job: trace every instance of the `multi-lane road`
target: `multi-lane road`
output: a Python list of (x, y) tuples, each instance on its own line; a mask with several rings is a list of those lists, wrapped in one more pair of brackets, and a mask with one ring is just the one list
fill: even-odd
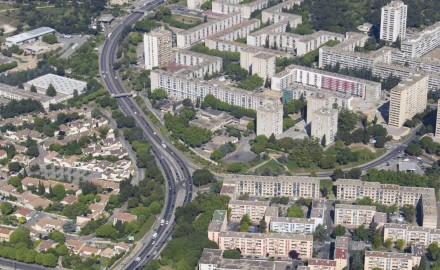
[(159, 219), (167, 221), (162, 225), (158, 221), (156, 228), (157, 235), (156, 240), (148, 237), (141, 243), (142, 247), (133, 257), (132, 261), (127, 264), (122, 266), (123, 269), (140, 269), (159, 253), (165, 244), (171, 234), (173, 223), (174, 212), (176, 207), (184, 204), (191, 200), (192, 196), (192, 190), (191, 175), (188, 167), (180, 155), (170, 143), (163, 138), (137, 104), (130, 96), (122, 96), (127, 92), (124, 86), (120, 80), (117, 72), (113, 68), (115, 60), (116, 51), (124, 28), (132, 25), (143, 16), (143, 11), (150, 11), (163, 3), (163, 0), (155, 0), (142, 5), (139, 10), (132, 13), (125, 17), (119, 25), (113, 29), (111, 33), (107, 36), (100, 55), (100, 69), (106, 89), (114, 96), (118, 96), (117, 101), (120, 108), (124, 114), (133, 116), (136, 121), (138, 127), (141, 128), (145, 136), (150, 142), (152, 146), (152, 150), (158, 161), (166, 179), (167, 191), (165, 206)]

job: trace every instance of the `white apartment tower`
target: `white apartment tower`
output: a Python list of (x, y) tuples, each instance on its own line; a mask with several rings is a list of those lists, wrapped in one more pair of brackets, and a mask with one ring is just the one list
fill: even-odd
[(257, 115), (257, 125), (256, 132), (257, 136), (260, 135), (264, 135), (268, 137), (274, 134), (275, 136), (281, 134), (283, 131), (283, 107), (281, 103), (277, 105), (264, 105), (256, 109)]
[(311, 136), (317, 138), (321, 141), (325, 135), (325, 144), (327, 145), (334, 142), (335, 136), (337, 131), (338, 113), (337, 109), (321, 108), (312, 113), (311, 130)]
[(395, 42), (399, 37), (402, 41), (406, 35), (407, 8), (407, 4), (406, 6), (402, 1), (398, 0), (393, 1), (381, 9), (381, 11), (380, 39), (390, 42)]
[(437, 111), (436, 124), (435, 137), (440, 138), (440, 99), (438, 102)]
[(165, 66), (171, 62), (172, 55), (171, 51), (172, 43), (172, 34), (170, 31), (160, 28), (144, 34), (144, 51), (145, 65), (145, 69), (150, 70), (156, 67)]

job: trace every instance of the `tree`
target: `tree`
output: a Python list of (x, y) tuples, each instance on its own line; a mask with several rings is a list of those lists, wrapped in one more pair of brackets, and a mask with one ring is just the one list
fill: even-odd
[(76, 224), (72, 221), (67, 221), (63, 226), (63, 232), (66, 233), (72, 233), (76, 232)]
[(267, 224), (265, 220), (263, 219), (261, 219), (259, 223), (260, 232), (265, 233), (266, 233), (267, 229)]
[(54, 44), (58, 42), (57, 38), (55, 34), (47, 34), (42, 37), (42, 41), (49, 44)]
[(195, 170), (192, 177), (193, 183), (194, 185), (198, 186), (205, 185), (209, 183), (212, 183), (215, 179), (215, 177), (213, 173), (207, 169), (198, 169), (196, 170)]
[(326, 237), (326, 233), (327, 233), (325, 228), (320, 224), (315, 228), (314, 234), (313, 232), (313, 237), (314, 241), (322, 242), (325, 241)]
[(60, 244), (64, 244), (65, 240), (66, 240), (64, 234), (60, 232), (55, 230), (50, 233), (49, 233), (48, 237), (56, 242)]
[(186, 98), (182, 101), (182, 105), (186, 107), (192, 107), (193, 105), (191, 99), (187, 98)]
[(405, 204), (402, 208), (401, 207), (402, 213), (404, 217), (409, 223), (413, 223), (415, 221), (416, 211), (415, 207), (412, 205)]
[(53, 200), (56, 201), (60, 201), (66, 196), (66, 192), (64, 186), (60, 185), (56, 185), (52, 188)]
[(13, 207), (11, 203), (7, 202), (3, 202), (0, 207), (0, 209), (2, 213), (2, 215), (8, 215), (13, 212)]
[(360, 175), (361, 177), (362, 171), (358, 168), (353, 168), (347, 173), (347, 177), (351, 179), (360, 179)]
[(32, 92), (36, 93), (37, 92), (37, 88), (33, 85), (31, 85), (30, 90), (30, 92)]
[(236, 173), (240, 172), (242, 168), (241, 163), (237, 162), (233, 162), (228, 164), (227, 171), (232, 173)]
[(108, 238), (112, 238), (113, 239), (117, 237), (118, 233), (118, 231), (110, 224), (105, 224), (96, 229), (96, 235), (100, 237)]
[(58, 245), (60, 246), (56, 247), (56, 252), (59, 256), (63, 256), (67, 255), (69, 251), (67, 247), (65, 246), (67, 245), (61, 244), (63, 245)]
[(292, 206), (288, 208), (287, 213), (287, 217), (298, 218), (304, 218), (304, 213), (301, 207), (302, 206), (296, 205), (298, 204), (293, 204)]
[(412, 156), (421, 156), (423, 153), (423, 151), (420, 145), (415, 143), (410, 143), (405, 150), (405, 153)]
[(239, 259), (241, 258), (241, 254), (239, 250), (237, 249), (227, 249), (229, 250), (224, 250), (222, 256), (224, 257), (222, 258), (229, 259)]
[(321, 140), (321, 146), (325, 147), (326, 145), (326, 136), (324, 135)]
[(364, 264), (362, 259), (364, 254), (362, 251), (355, 251), (350, 258), (350, 265), (349, 269), (354, 270), (363, 270), (364, 268)]
[(32, 245), (32, 241), (30, 238), (29, 231), (27, 228), (23, 227), (17, 227), (19, 228), (15, 229), (13, 233), (11, 233), (9, 243), (13, 245), (19, 244), (20, 243), (24, 243), (27, 247), (31, 247)]
[(85, 181), (80, 183), (80, 187), (83, 195), (92, 194), (90, 193), (96, 194), (98, 190), (98, 187), (94, 184), (93, 183), (88, 181)]
[(21, 186), (21, 179), (19, 177), (15, 176), (12, 177), (7, 180), (8, 184), (13, 185), (11, 186), (17, 187)]
[(57, 94), (55, 87), (50, 83), (46, 91), (46, 95), (52, 97), (56, 96)]
[(8, 164), (8, 168), (10, 172), (19, 172), (22, 168), (21, 164), (18, 162), (11, 162)]
[(428, 254), (431, 260), (436, 261), (440, 261), (440, 248), (438, 244), (439, 243), (433, 242), (428, 247)]
[(334, 238), (338, 237), (343, 236), (346, 234), (346, 228), (341, 225), (337, 225), (333, 230), (331, 236)]
[(403, 250), (406, 244), (405, 245), (405, 240), (401, 239), (398, 239), (396, 242), (396, 246), (399, 250)]
[(367, 241), (369, 237), (368, 232), (365, 227), (366, 226), (362, 225), (361, 226), (355, 229), (354, 232), (354, 240), (357, 241)]
[(392, 246), (393, 242), (394, 241), (390, 238), (389, 238), (385, 240), (384, 243), (384, 247), (386, 247), (388, 249)]
[(204, 23), (208, 22), (207, 15), (205, 15), (204, 18)]

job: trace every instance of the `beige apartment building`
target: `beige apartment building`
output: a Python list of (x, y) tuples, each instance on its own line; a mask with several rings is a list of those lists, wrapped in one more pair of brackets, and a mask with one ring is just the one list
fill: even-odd
[(408, 6), (399, 0), (395, 0), (381, 8), (380, 40), (391, 42), (395, 42), (398, 38), (402, 40), (406, 37), (406, 32), (407, 10)]
[(320, 177), (277, 176), (278, 177), (270, 176), (240, 175), (233, 175), (227, 174), (224, 179), (221, 194), (227, 195), (233, 198), (235, 198), (241, 195), (248, 194), (251, 196), (262, 197), (270, 197), (283, 196), (290, 197), (294, 199), (299, 199), (300, 197), (307, 198), (320, 198), (321, 196), (319, 188), (320, 184)]
[(334, 221), (335, 225), (342, 225), (346, 227), (352, 227), (352, 228), (364, 225), (368, 227), (373, 220), (374, 216), (376, 212), (376, 207), (374, 206), (357, 205), (343, 204), (335, 204), (335, 217)]
[(349, 259), (348, 246), (348, 238), (346, 237), (337, 237), (335, 240), (335, 246), (334, 251), (333, 258), (336, 263), (336, 270), (341, 270), (348, 266)]
[(159, 28), (144, 34), (144, 51), (145, 69), (150, 70), (156, 67), (162, 67), (167, 65), (171, 63), (172, 58), (172, 54), (171, 50), (172, 46), (172, 32), (161, 28)]
[(240, 221), (244, 215), (248, 215), (251, 221), (256, 224), (263, 219), (266, 211), (270, 204), (269, 202), (256, 201), (236, 200), (232, 200), (228, 203), (228, 207), (230, 210), (230, 221), (233, 222), (240, 222)]
[(185, 67), (176, 71), (180, 74), (184, 74), (191, 77), (202, 79), (206, 75), (212, 76), (211, 75), (219, 73), (222, 71), (223, 65), (222, 58), (208, 55), (187, 50), (178, 50), (174, 55), (174, 63), (179, 66), (183, 66)]
[(408, 253), (388, 252), (366, 251), (365, 252), (364, 270), (373, 270), (374, 268), (378, 268), (384, 270), (411, 270), (419, 264), (417, 263), (420, 259), (420, 257)]
[(225, 231), (227, 231), (227, 219), (228, 215), (226, 210), (215, 210), (213, 214), (213, 217), (208, 227), (208, 239), (217, 243), (219, 242), (219, 233)]
[(417, 74), (412, 78), (403, 81), (391, 90), (390, 97), (389, 119), (387, 123), (391, 126), (398, 127), (402, 127), (406, 120), (411, 119), (415, 115), (422, 112), (426, 109), (427, 101), (428, 85), (429, 75), (421, 75)]
[(308, 269), (311, 270), (337, 270), (336, 263), (337, 262), (333, 260), (323, 259), (310, 259), (308, 262)]
[(283, 132), (283, 106), (281, 103), (276, 105), (264, 105), (257, 108), (256, 112), (256, 135), (264, 135), (269, 138), (272, 134), (276, 136)]
[(220, 250), (235, 249), (240, 249), (242, 256), (253, 256), (266, 257), (267, 255), (275, 257), (280, 257), (287, 258), (290, 251), (294, 250), (299, 253), (299, 258), (304, 259), (308, 259), (312, 257), (313, 247), (313, 235), (290, 234), (268, 233), (264, 234), (254, 233), (232, 232), (220, 232), (218, 245)]
[(271, 218), (269, 225), (269, 229), (271, 232), (286, 233), (312, 234), (315, 230), (316, 226), (314, 219), (304, 218), (297, 218), (281, 217)]
[(435, 136), (436, 138), (440, 138), (440, 100), (438, 100), (437, 108), (436, 125)]
[(405, 224), (390, 224), (388, 223), (383, 225), (384, 236), (383, 240), (391, 239), (395, 242), (400, 239), (404, 240), (406, 244), (410, 244), (422, 245), (426, 247), (435, 242), (440, 244), (440, 229), (432, 229), (423, 227), (415, 226), (409, 226)]
[(338, 109), (320, 108), (312, 113), (311, 128), (311, 136), (319, 139), (321, 142), (325, 136), (325, 144), (326, 146), (334, 142), (337, 131), (338, 117)]
[(276, 56), (273, 54), (265, 52), (257, 48), (249, 47), (251, 48), (246, 48), (240, 51), (240, 66), (245, 69), (251, 74), (256, 74), (264, 80), (269, 80), (275, 75)]

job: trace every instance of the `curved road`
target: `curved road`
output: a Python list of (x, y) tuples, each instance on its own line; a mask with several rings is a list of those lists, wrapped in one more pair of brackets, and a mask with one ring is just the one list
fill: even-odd
[(120, 80), (117, 73), (113, 68), (117, 48), (120, 41), (122, 32), (125, 27), (130, 27), (143, 16), (143, 11), (150, 11), (164, 2), (161, 0), (154, 0), (142, 6), (140, 10), (132, 13), (123, 19), (122, 23), (115, 28), (107, 37), (100, 55), (100, 71), (102, 75), (105, 87), (111, 94), (118, 97), (117, 101), (120, 108), (124, 114), (134, 116), (138, 127), (141, 128), (145, 136), (150, 142), (152, 146), (151, 150), (156, 157), (165, 176), (167, 187), (167, 193), (165, 206), (159, 219), (165, 219), (167, 224), (161, 225), (158, 221), (156, 231), (158, 237), (154, 240), (147, 236), (143, 240), (141, 249), (135, 255), (132, 262), (127, 265), (120, 265), (125, 269), (140, 269), (158, 254), (164, 246), (172, 231), (174, 213), (176, 207), (184, 204), (190, 201), (192, 197), (192, 187), (190, 171), (182, 158), (172, 145), (163, 138), (137, 104), (129, 95), (124, 95), (127, 91)]

